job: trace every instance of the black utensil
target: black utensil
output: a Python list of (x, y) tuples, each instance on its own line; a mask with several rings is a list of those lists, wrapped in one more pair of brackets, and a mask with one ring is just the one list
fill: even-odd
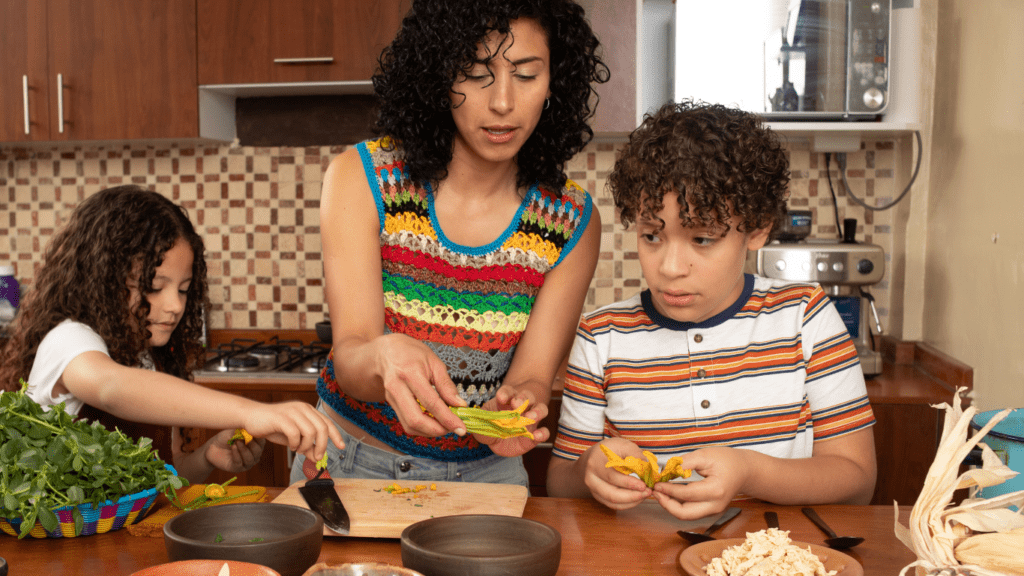
[(811, 507), (804, 507), (801, 510), (815, 525), (825, 533), (828, 537), (825, 541), (826, 545), (837, 550), (844, 550), (855, 546), (863, 542), (865, 538), (859, 537), (838, 536), (820, 517)]
[(319, 470), (316, 476), (299, 488), (299, 492), (311, 509), (322, 517), (326, 526), (335, 532), (342, 535), (348, 535), (350, 528), (350, 518), (337, 492), (334, 480), (330, 478), (320, 478), (327, 468)]
[(689, 542), (693, 544), (714, 540), (715, 538), (709, 535), (737, 516), (742, 510), (737, 507), (730, 507), (710, 526), (704, 531), (700, 533), (680, 530), (676, 532)]
[(778, 517), (776, 512), (772, 511), (765, 511), (764, 516), (765, 520), (769, 528), (774, 528), (778, 529), (780, 526)]

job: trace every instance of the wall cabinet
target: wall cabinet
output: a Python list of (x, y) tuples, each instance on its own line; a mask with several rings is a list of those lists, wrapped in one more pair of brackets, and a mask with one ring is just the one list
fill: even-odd
[(0, 142), (12, 142), (189, 138), (198, 136), (195, 1), (183, 0), (0, 0), (0, 110)]
[(379, 53), (396, 35), (402, 18), (411, 7), (411, 0), (303, 0), (198, 0), (199, 85), (348, 81), (368, 81), (373, 73)]

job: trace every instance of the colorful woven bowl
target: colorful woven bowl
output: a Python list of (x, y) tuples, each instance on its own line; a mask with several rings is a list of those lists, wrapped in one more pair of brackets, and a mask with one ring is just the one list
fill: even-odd
[[(87, 503), (76, 505), (84, 519), (82, 531), (78, 536), (106, 533), (132, 524), (141, 519), (152, 506), (157, 496), (157, 489), (152, 488), (119, 498), (116, 502), (106, 501), (98, 509)], [(36, 538), (50, 538), (75, 537), (75, 525), (73, 513), (74, 506), (66, 506), (53, 509), (60, 523), (56, 531), (46, 531), (38, 521), (28, 534)], [(11, 519), (0, 517), (0, 530), (12, 536), (19, 536), (22, 519)]]

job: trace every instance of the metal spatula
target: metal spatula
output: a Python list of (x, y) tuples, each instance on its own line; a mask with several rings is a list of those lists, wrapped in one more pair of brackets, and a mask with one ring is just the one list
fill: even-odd
[(323, 518), (325, 525), (333, 531), (341, 535), (349, 535), (350, 527), (350, 518), (344, 506), (337, 493), (333, 479), (320, 477), (327, 469), (321, 469), (313, 479), (307, 481), (303, 486), (299, 487), (299, 491), (309, 507)]

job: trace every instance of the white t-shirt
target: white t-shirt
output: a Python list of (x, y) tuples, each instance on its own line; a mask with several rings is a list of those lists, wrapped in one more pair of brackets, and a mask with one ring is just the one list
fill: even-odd
[(69, 319), (63, 321), (46, 334), (39, 346), (29, 375), (27, 393), (29, 397), (45, 408), (65, 402), (68, 414), (77, 414), (83, 406), (84, 402), (69, 392), (54, 396), (54, 387), (69, 363), (80, 354), (90, 351), (97, 351), (109, 355), (108, 349), (103, 339), (89, 326)]

